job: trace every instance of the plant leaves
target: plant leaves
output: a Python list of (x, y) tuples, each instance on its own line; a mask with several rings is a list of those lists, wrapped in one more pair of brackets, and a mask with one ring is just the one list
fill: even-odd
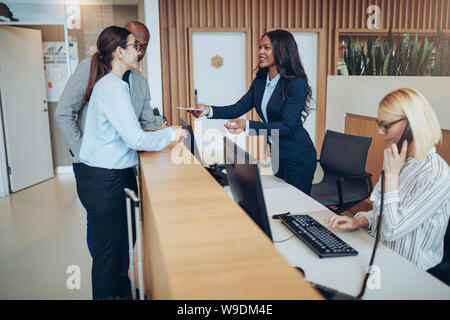
[(418, 33), (416, 31), (414, 41), (411, 41), (409, 33), (398, 35), (396, 49), (394, 49), (394, 39), (391, 26), (386, 39), (382, 40), (380, 35), (374, 42), (369, 36), (367, 42), (367, 50), (365, 50), (364, 45), (360, 44), (359, 39), (355, 42), (350, 34), (344, 54), (344, 59), (349, 75), (384, 75), (401, 76), (405, 75), (422, 76), (431, 69), (433, 75), (446, 75), (450, 76), (450, 54), (449, 41), (440, 27), (436, 38), (436, 52), (434, 64), (430, 64), (434, 45), (426, 36), (419, 47)]
[(428, 41), (428, 37), (426, 37), (419, 52), (419, 57), (420, 61), (419, 64), (418, 75), (424, 76), (425, 72), (425, 71), (430, 62), (430, 58), (432, 53), (433, 48), (433, 44), (430, 45)]
[(383, 71), (383, 75), (386, 76), (388, 75), (388, 69), (389, 63), (392, 53), (392, 49), (391, 49), (386, 57), (385, 61), (384, 62)]
[(400, 62), (401, 67), (401, 75), (407, 75), (408, 73), (408, 65), (409, 45), (409, 34), (405, 34), (402, 39), (401, 42)]
[(419, 52), (418, 43), (418, 35), (416, 31), (415, 38), (415, 39), (411, 48), (410, 51), (409, 65), (408, 72), (409, 75), (417, 75), (417, 71), (419, 66), (418, 63), (418, 50)]

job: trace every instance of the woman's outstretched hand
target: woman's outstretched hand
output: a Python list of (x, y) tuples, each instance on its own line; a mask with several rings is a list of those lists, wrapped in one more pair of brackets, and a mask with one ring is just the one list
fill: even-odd
[(189, 108), (194, 108), (199, 110), (197, 111), (187, 111), (193, 114), (192, 115), (196, 118), (198, 118), (209, 115), (210, 111), (210, 110), (209, 106), (203, 104), (197, 105), (196, 105)]
[(230, 120), (224, 125), (230, 133), (235, 134), (239, 134), (244, 131), (245, 131), (246, 127), (246, 120), (241, 118), (235, 118), (237, 119), (232, 119)]
[(188, 135), (188, 131), (179, 126), (173, 126), (170, 128), (172, 128), (175, 134), (176, 138), (176, 140), (180, 141), (184, 140), (187, 136)]

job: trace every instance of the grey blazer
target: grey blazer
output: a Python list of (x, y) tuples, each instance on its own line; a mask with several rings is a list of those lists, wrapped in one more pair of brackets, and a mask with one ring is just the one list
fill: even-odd
[[(70, 151), (73, 157), (73, 162), (80, 163), (79, 156), (88, 107), (88, 103), (82, 102), (88, 82), (90, 72), (91, 58), (89, 57), (80, 62), (75, 71), (69, 79), (59, 100), (55, 113), (54, 118), (64, 137)], [(132, 71), (132, 77), (130, 91), (132, 105), (143, 130), (156, 130), (158, 125), (152, 109), (150, 106), (150, 90), (146, 79), (136, 71)]]

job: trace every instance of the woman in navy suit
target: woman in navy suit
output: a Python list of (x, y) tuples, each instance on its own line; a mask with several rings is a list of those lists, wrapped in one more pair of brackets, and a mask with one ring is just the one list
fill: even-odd
[[(253, 135), (267, 135), (271, 150), (272, 164), (278, 156), (279, 168), (275, 175), (309, 195), (316, 166), (316, 151), (308, 133), (303, 127), (303, 123), (310, 111), (309, 107), (312, 91), (300, 59), (296, 42), (291, 33), (283, 30), (275, 30), (264, 34), (260, 40), (257, 72), (249, 90), (238, 102), (231, 106), (219, 107), (203, 105), (193, 107), (200, 110), (192, 112), (195, 117), (205, 116), (216, 119), (232, 119), (224, 126), (232, 133), (238, 134), (244, 132)], [(262, 121), (251, 121), (239, 118), (253, 108), (255, 108)]]

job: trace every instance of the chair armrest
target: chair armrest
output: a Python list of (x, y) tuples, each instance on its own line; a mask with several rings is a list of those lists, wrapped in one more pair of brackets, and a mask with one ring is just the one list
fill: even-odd
[(342, 177), (336, 180), (337, 187), (338, 191), (338, 195), (340, 204), (342, 207), (345, 203), (343, 195), (343, 183), (344, 181), (353, 180), (365, 180), (369, 183), (369, 188), (368, 192), (370, 196), (371, 192), (372, 194), (373, 188), (371, 177), (373, 175), (369, 173), (364, 173), (363, 175), (351, 176), (346, 177)]
[(337, 178), (337, 182), (339, 181), (343, 182), (345, 180), (352, 180), (365, 178), (369, 178), (373, 175), (369, 173), (365, 173), (362, 175), (352, 176), (342, 177), (338, 179)]

